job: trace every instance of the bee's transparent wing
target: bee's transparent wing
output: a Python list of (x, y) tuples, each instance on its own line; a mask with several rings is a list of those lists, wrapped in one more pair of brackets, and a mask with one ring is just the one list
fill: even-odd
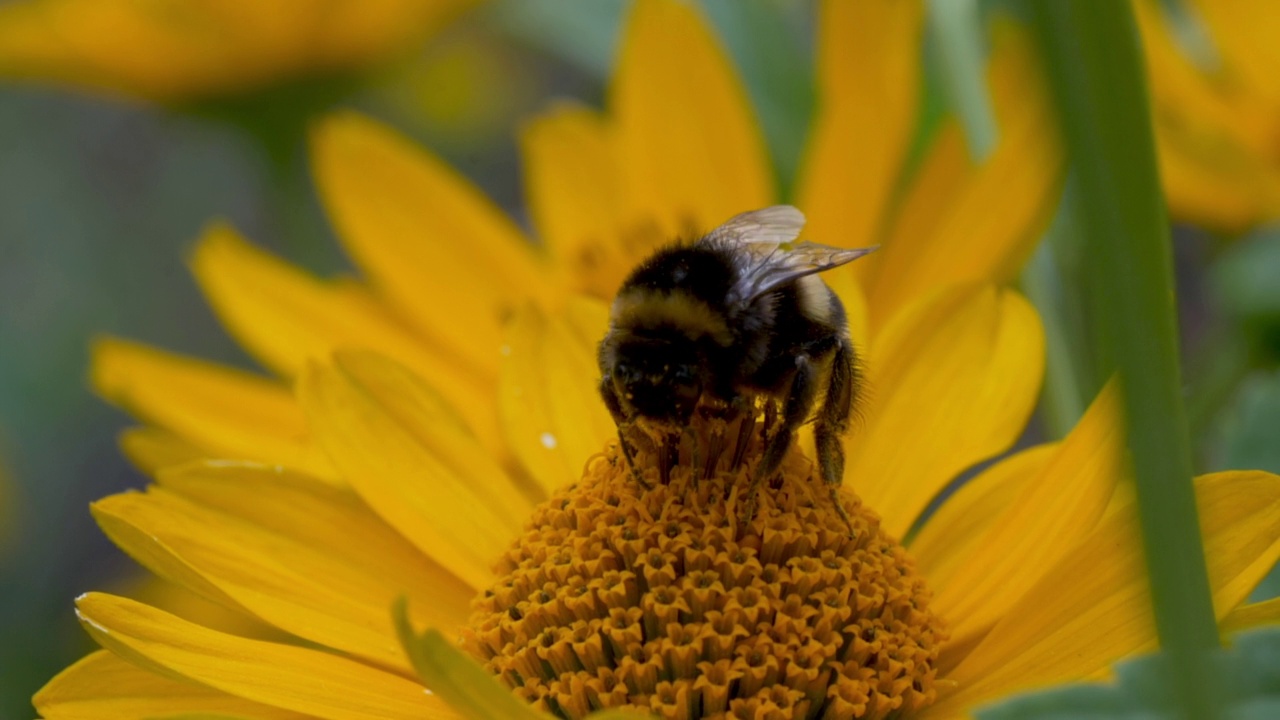
[(804, 214), (792, 206), (779, 205), (737, 215), (707, 235), (703, 242), (732, 246), (741, 264), (738, 270), (738, 278), (731, 293), (731, 302), (745, 305), (789, 282), (845, 264), (874, 251), (876, 247), (852, 249), (840, 248), (809, 242), (790, 244), (799, 234), (805, 222)]
[[(805, 217), (801, 211), (790, 205), (778, 205), (736, 215), (712, 231), (705, 237), (704, 241), (713, 244), (725, 244), (735, 246), (746, 244), (756, 246), (755, 250), (767, 252), (781, 244), (789, 242), (797, 238), (805, 223)], [(772, 248), (762, 247), (771, 244)]]

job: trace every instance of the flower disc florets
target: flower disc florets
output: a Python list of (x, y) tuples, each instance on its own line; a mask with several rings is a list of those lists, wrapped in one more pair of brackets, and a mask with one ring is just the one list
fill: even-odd
[[(537, 508), (524, 534), (495, 566), (499, 581), (473, 603), (473, 616), (463, 632), (464, 646), (518, 694), (534, 705), (562, 717), (579, 718), (599, 708), (635, 706), (668, 718), (879, 718), (933, 702), (938, 649), (945, 636), (940, 620), (928, 610), (929, 592), (903, 548), (879, 529), (879, 519), (847, 493), (844, 500), (854, 531), (844, 524), (805, 456), (795, 451), (784, 461), (780, 480), (760, 489), (754, 520), (744, 527), (741, 511), (753, 468), (752, 451), (741, 468), (694, 480), (684, 466), (674, 468), (667, 483), (647, 488), (633, 479), (615, 446), (588, 461), (583, 478)], [(642, 452), (636, 463), (643, 471), (654, 458)]]

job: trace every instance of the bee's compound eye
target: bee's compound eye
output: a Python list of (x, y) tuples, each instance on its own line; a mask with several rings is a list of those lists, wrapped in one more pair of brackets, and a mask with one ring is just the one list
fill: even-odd
[(673, 381), (679, 384), (687, 384), (692, 382), (696, 376), (694, 369), (688, 365), (676, 365), (671, 372), (671, 377)]

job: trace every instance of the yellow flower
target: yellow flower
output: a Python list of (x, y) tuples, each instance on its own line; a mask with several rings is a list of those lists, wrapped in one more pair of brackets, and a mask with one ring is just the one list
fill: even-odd
[(475, 0), (391, 0), (357, 1), (273, 0), (269, 2), (234, 2), (203, 0), (21, 0), (0, 7), (0, 75), (60, 82), (163, 103), (177, 103), (248, 92), (288, 80), (337, 73), (368, 66), (410, 48)]
[(1162, 179), (1173, 216), (1214, 229), (1234, 233), (1280, 217), (1280, 91), (1280, 57), (1272, 40), (1280, 30), (1280, 15), (1268, 0), (1190, 0), (1187, 8), (1211, 45), (1195, 57), (1178, 44), (1174, 23), (1154, 0), (1136, 0), (1135, 5), (1148, 65)]
[[(800, 186), (811, 238), (839, 245), (885, 244), (873, 262), (828, 276), (849, 309), (869, 388), (861, 422), (847, 442), (846, 505), (854, 519), (854, 539), (812, 482), (810, 464), (798, 449), (787, 460), (778, 487), (762, 490), (753, 526), (740, 526), (741, 469), (695, 484), (686, 476), (643, 493), (616, 460), (613, 425), (595, 394), (594, 344), (604, 332), (606, 298), (628, 266), (655, 243), (774, 201), (760, 136), (723, 54), (687, 4), (642, 0), (631, 17), (607, 114), (568, 106), (532, 123), (523, 135), (532, 218), (542, 249), (442, 164), (384, 128), (351, 114), (325, 121), (313, 138), (318, 185), (365, 282), (315, 280), (254, 249), (225, 227), (213, 227), (192, 258), (197, 278), (229, 327), (285, 384), (110, 339), (96, 348), (94, 385), (151, 424), (125, 437), (126, 451), (157, 476), (155, 487), (98, 501), (93, 513), (110, 538), (158, 575), (291, 636), (272, 642), (204, 627), (135, 601), (94, 592), (76, 601), (86, 629), (105, 647), (53, 679), (34, 699), (44, 718), (227, 715), (250, 718), (485, 718), (479, 684), (468, 694), (424, 691), (399, 641), (389, 609), (403, 596), (414, 622), (456, 636), (527, 700), (571, 715), (626, 699), (663, 712), (829, 711), (833, 716), (951, 717), (1011, 691), (1102, 674), (1112, 661), (1155, 645), (1129, 497), (1124, 492), (1114, 398), (1106, 392), (1066, 440), (1009, 456), (963, 487), (902, 546), (921, 511), (960, 472), (1011, 447), (1034, 406), (1043, 368), (1043, 339), (1036, 314), (1018, 294), (993, 286), (1015, 272), (1056, 189), (1060, 158), (1041, 130), (1044, 106), (1001, 102), (1005, 139), (986, 165), (970, 167), (955, 126), (948, 123), (915, 176), (899, 178), (914, 111), (921, 9), (914, 3), (825, 3), (821, 23), (823, 105)], [(1274, 606), (1239, 607), (1280, 553), (1280, 479), (1261, 473), (1224, 473), (1197, 481), (1217, 611), (1228, 629), (1273, 619)], [(1026, 86), (1024, 48), (998, 52), (992, 85), (1007, 96)]]

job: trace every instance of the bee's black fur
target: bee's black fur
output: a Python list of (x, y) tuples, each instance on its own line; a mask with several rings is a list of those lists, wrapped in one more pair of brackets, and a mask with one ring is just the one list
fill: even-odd
[(798, 427), (813, 418), (821, 474), (834, 493), (842, 478), (844, 460), (841, 442), (858, 393), (859, 377), (856, 355), (848, 334), (846, 314), (838, 298), (815, 277), (796, 277), (744, 302), (734, 292), (747, 269), (743, 246), (709, 236), (693, 243), (680, 243), (661, 249), (638, 266), (621, 285), (610, 330), (600, 345), (601, 393), (619, 428), (624, 453), (631, 459), (633, 450), (625, 435), (636, 419), (644, 418), (675, 426), (687, 426), (698, 402), (727, 409), (728, 414), (754, 411), (754, 400), (761, 397), (778, 408), (778, 423), (768, 439), (752, 487), (776, 473)]

